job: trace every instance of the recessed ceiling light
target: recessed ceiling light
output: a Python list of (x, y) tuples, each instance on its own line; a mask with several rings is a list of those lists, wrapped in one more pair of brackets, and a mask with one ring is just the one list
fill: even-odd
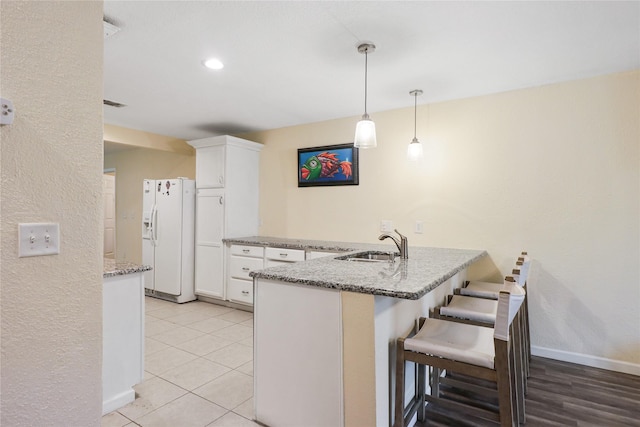
[(210, 69), (217, 70), (224, 68), (224, 65), (219, 59), (215, 58), (212, 58), (208, 59), (203, 62), (204, 66)]

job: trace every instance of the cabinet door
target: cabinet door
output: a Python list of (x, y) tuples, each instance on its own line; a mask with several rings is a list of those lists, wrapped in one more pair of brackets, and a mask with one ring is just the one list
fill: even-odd
[(219, 298), (224, 298), (224, 260), (222, 239), (224, 227), (224, 199), (222, 191), (211, 189), (207, 190), (197, 189), (196, 216), (196, 229), (195, 290), (196, 294)]
[(225, 186), (225, 146), (213, 146), (211, 147), (205, 147), (198, 149), (196, 157), (196, 186), (199, 188), (221, 188)]
[(197, 245), (195, 252), (196, 256), (195, 293), (198, 295), (224, 299), (223, 260), (223, 251), (222, 247), (213, 246)]

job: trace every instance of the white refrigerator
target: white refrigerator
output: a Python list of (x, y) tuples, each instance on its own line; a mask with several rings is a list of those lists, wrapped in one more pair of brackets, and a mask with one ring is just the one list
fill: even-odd
[(182, 178), (153, 180), (147, 178), (143, 182), (142, 254), (143, 264), (152, 266), (152, 270), (145, 272), (145, 294), (180, 303), (195, 300), (194, 283), (195, 186), (195, 181)]

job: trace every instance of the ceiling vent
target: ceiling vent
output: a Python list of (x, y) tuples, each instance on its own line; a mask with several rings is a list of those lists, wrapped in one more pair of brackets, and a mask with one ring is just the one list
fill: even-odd
[(105, 20), (103, 20), (104, 39), (105, 39), (111, 36), (117, 32), (120, 31), (120, 28), (110, 23)]
[(127, 105), (116, 102), (108, 100), (103, 100), (103, 104), (109, 106), (117, 108), (127, 107), (125, 106)]

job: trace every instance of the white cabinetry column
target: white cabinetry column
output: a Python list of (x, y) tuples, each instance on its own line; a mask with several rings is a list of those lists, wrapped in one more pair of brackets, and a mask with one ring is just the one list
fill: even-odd
[(259, 222), (259, 153), (263, 146), (258, 143), (230, 136), (217, 136), (188, 142), (196, 149), (196, 186), (197, 190), (196, 211), (196, 231), (195, 290), (196, 294), (221, 299), (228, 299), (225, 257), (223, 239), (228, 238), (257, 235)]

